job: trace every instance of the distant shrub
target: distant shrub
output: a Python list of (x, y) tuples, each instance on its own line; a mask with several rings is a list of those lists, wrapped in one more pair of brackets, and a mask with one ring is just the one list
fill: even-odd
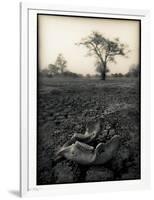
[(116, 74), (112, 74), (111, 77), (117, 77), (117, 78), (125, 76), (121, 73), (114, 73)]
[(52, 75), (50, 74), (48, 69), (44, 69), (39, 71), (40, 76), (46, 77), (50, 77)]
[(59, 73), (59, 69), (56, 65), (50, 64), (48, 66), (48, 75), (49, 75), (53, 76), (58, 74)]
[(86, 78), (91, 78), (91, 75), (90, 74), (86, 74)]
[(68, 71), (65, 71), (65, 73), (64, 71), (62, 75), (65, 77), (67, 77), (78, 78), (82, 76), (82, 75)]
[(129, 70), (129, 72), (124, 76), (129, 77), (139, 77), (139, 65), (132, 65)]

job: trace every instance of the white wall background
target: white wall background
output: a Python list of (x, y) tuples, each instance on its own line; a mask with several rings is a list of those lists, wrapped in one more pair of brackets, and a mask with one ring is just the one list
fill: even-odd
[[(19, 178), (19, 0), (4, 0), (0, 2), (0, 199), (13, 199), (18, 198)], [(151, 45), (151, 68), (151, 89), (152, 97), (151, 102), (154, 102), (154, 95), (153, 91), (154, 79), (154, 69), (153, 67), (154, 61), (152, 60), (154, 52), (154, 38), (152, 37), (154, 34), (154, 0), (147, 0), (143, 1), (139, 0), (130, 0), (126, 1), (122, 0), (79, 0), (75, 1), (61, 0), (53, 0), (43, 1), (41, 2), (54, 3), (54, 2), (67, 5), (68, 4), (78, 5), (101, 6), (114, 8), (147, 9), (151, 10)], [(121, 200), (126, 199), (124, 200), (137, 199), (142, 200), (149, 199), (147, 200), (154, 199), (154, 158), (153, 154), (154, 150), (154, 145), (151, 145), (152, 147), (151, 156), (152, 160), (151, 164), (152, 174), (151, 173), (152, 183), (151, 190), (146, 191), (126, 192), (107, 193), (90, 195), (83, 195), (58, 197), (54, 197), (54, 199), (72, 200), (81, 199), (86, 199), (90, 200), (95, 199), (115, 200), (116, 199)], [(154, 142), (153, 134), (154, 130), (153, 123), (151, 125), (151, 144)], [(154, 119), (154, 107), (152, 104), (151, 113), (151, 123)], [(38, 199), (47, 199), (41, 197)], [(147, 66), (148, 71), (150, 66)]]

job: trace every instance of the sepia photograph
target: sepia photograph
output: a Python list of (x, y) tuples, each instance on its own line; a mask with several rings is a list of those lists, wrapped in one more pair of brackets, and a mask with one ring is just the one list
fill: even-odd
[(70, 183), (81, 183), (107, 181), (120, 181), (141, 179), (141, 76), (141, 21), (137, 19), (70, 16), (38, 13), (37, 16), (37, 170), (37, 185), (63, 184)]

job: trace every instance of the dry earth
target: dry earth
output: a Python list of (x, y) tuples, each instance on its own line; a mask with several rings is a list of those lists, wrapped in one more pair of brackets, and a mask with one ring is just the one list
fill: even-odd
[[(139, 87), (139, 81), (136, 79), (127, 78), (113, 79), (103, 81), (96, 79), (87, 79), (55, 78), (51, 78), (39, 77), (38, 102), (38, 113), (37, 162), (37, 184), (73, 183), (78, 182), (122, 180), (135, 179), (140, 179), (140, 110)], [(81, 166), (71, 161), (64, 160), (57, 163), (54, 162), (54, 156), (56, 151), (67, 141), (71, 138), (74, 133), (80, 133), (84, 134), (87, 122), (91, 122), (104, 117), (102, 124), (102, 129), (95, 143), (104, 142), (108, 141), (113, 135), (117, 134), (121, 136), (121, 144), (120, 148), (112, 160), (103, 166)]]

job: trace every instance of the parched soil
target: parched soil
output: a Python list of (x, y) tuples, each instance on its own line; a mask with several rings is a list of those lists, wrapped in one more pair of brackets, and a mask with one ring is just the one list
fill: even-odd
[[(38, 103), (37, 114), (38, 118), (37, 157), (37, 185), (49, 184), (68, 183), (117, 180), (140, 179), (140, 105), (139, 82), (137, 79), (125, 78), (102, 81), (97, 79), (63, 78), (50, 78), (40, 77), (38, 84)], [(71, 161), (65, 160), (65, 159), (56, 163), (54, 162), (55, 152), (67, 141), (71, 138), (74, 133), (79, 133), (84, 134), (87, 123), (91, 123), (102, 118), (102, 129), (96, 141), (96, 143), (108, 141), (113, 135), (117, 134), (121, 136), (121, 144), (118, 151), (111, 161), (102, 166), (81, 166)]]

